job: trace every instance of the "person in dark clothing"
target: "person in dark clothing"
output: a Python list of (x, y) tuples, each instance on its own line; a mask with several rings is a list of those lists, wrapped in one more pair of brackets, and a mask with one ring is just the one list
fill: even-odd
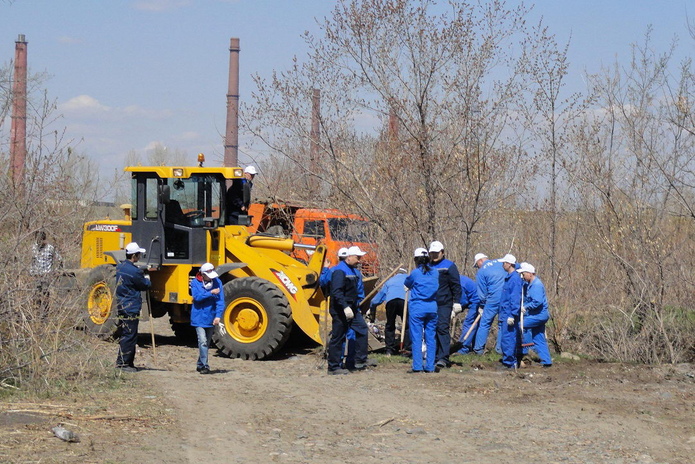
[(462, 308), (460, 302), (462, 292), (459, 275), (459, 271), (454, 263), (444, 257), (444, 248), (442, 243), (438, 241), (434, 241), (430, 244), (429, 253), (432, 268), (437, 269), (439, 276), (439, 288), (437, 294), (437, 301), (438, 311), (436, 339), (437, 343), (436, 366), (442, 368), (451, 366), (449, 359), (451, 339), (450, 332), (451, 315), (453, 310), (456, 313), (462, 312)]
[(385, 339), (386, 351), (387, 355), (397, 354), (399, 351), (399, 344), (396, 339), (396, 317), (400, 316), (403, 322), (404, 340), (404, 349), (410, 352), (410, 339), (406, 322), (403, 318), (404, 314), (405, 292), (404, 282), (408, 272), (404, 269), (400, 269), (400, 272), (389, 279), (371, 301), (371, 305), (370, 312), (375, 313), (378, 305), (385, 303), (386, 307)]
[(253, 166), (247, 166), (244, 170), (244, 177), (240, 179), (234, 179), (226, 194), (227, 222), (230, 225), (237, 225), (239, 222), (239, 216), (247, 214), (251, 199), (251, 192), (253, 185), (253, 180), (258, 170)]
[(119, 349), (115, 366), (125, 372), (137, 372), (134, 362), (140, 313), (142, 305), (141, 291), (146, 291), (152, 286), (148, 275), (135, 265), (146, 250), (142, 248), (135, 242), (131, 242), (125, 247), (126, 259), (117, 266), (116, 275), (116, 289), (115, 294), (117, 302), (118, 319)]
[(351, 371), (341, 368), (341, 363), (345, 338), (350, 327), (355, 332), (355, 370), (364, 370), (367, 366), (368, 336), (366, 323), (359, 309), (359, 305), (364, 295), (360, 298), (361, 280), (361, 274), (357, 266), (362, 256), (366, 254), (356, 246), (348, 248), (348, 256), (333, 269), (331, 277), (330, 292), (331, 301), (329, 310), (332, 318), (332, 329), (328, 349), (328, 374), (346, 374)]

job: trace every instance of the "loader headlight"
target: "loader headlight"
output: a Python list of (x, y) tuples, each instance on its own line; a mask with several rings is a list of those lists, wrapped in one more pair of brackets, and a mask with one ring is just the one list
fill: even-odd
[(242, 177), (243, 175), (243, 170), (241, 169), (234, 169), (234, 177)]
[(183, 177), (184, 173), (184, 172), (183, 168), (173, 168), (173, 176), (176, 177)]

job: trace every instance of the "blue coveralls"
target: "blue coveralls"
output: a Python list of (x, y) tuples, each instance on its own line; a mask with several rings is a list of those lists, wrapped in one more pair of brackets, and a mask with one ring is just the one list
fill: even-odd
[(115, 293), (117, 304), (119, 343), (119, 350), (116, 363), (117, 367), (134, 367), (134, 361), (139, 321), (142, 304), (142, 297), (141, 292), (149, 289), (151, 285), (150, 280), (145, 278), (144, 271), (128, 259), (117, 265), (116, 272), (116, 289)]
[[(513, 270), (507, 274), (505, 279), (499, 313), (501, 339), (502, 362), (505, 366), (510, 368), (517, 367), (520, 360), (521, 352), (521, 336), (519, 323), (522, 293), (522, 278), (516, 270)], [(510, 317), (514, 317), (514, 323), (508, 326), (507, 319)]]
[[(545, 327), (546, 323), (549, 319), (548, 303), (545, 289), (543, 283), (539, 278), (534, 276), (533, 280), (530, 283), (524, 282), (523, 288), (524, 294), (524, 307), (526, 311), (523, 322), (524, 330), (523, 338), (524, 344), (533, 343), (533, 347), (540, 359), (542, 364), (548, 366), (552, 364), (552, 360), (545, 334)], [(528, 352), (528, 348), (523, 348), (524, 355)]]
[[(474, 351), (478, 354), (483, 354), (491, 326), (499, 311), (499, 306), (505, 279), (507, 274), (503, 267), (503, 264), (497, 260), (486, 260), (475, 276), (478, 290), (479, 303), (483, 308), (483, 313), (476, 334), (474, 345)], [(498, 336), (497, 345), (499, 345), (500, 338)]]
[(460, 281), (459, 272), (455, 264), (451, 261), (447, 259), (443, 259), (436, 263), (431, 263), (432, 267), (437, 269), (439, 276), (439, 287), (437, 293), (438, 314), (436, 336), (437, 345), (436, 352), (436, 362), (450, 365), (449, 357), (450, 345), (450, 324), (451, 314), (454, 302), (459, 302), (462, 293)]
[(459, 339), (463, 346), (457, 353), (465, 354), (473, 351), (473, 344), (479, 324), (472, 330), (466, 341), (464, 337), (476, 319), (480, 302), (478, 295), (476, 283), (470, 278), (464, 275), (460, 275), (460, 280), (462, 291), (460, 302), (462, 308), (468, 308), (468, 312), (462, 324), (462, 330)]
[(424, 371), (431, 372), (435, 371), (436, 337), (437, 319), (438, 315), (436, 298), (439, 285), (439, 272), (435, 269), (430, 267), (429, 272), (424, 272), (424, 267), (420, 266), (412, 271), (405, 279), (404, 285), (411, 290), (408, 302), (408, 319), (412, 348), (412, 370), (416, 372), (423, 372), (423, 365), (422, 344), (424, 339), (427, 350)]
[[(219, 278), (211, 279), (212, 287), (206, 290), (202, 277), (199, 273), (191, 282), (191, 292), (193, 299), (193, 303), (191, 308), (190, 323), (196, 330), (198, 342), (199, 354), (197, 362), (197, 369), (200, 370), (205, 368), (209, 369), (208, 360), (208, 352), (214, 327), (213, 322), (215, 318), (222, 318), (225, 309), (225, 305), (222, 281)], [(215, 289), (221, 290), (217, 295), (210, 292)]]
[[(370, 305), (374, 308), (380, 304), (386, 303), (385, 346), (386, 344), (386, 352), (392, 354), (398, 353), (399, 347), (395, 337), (396, 324), (395, 322), (398, 315), (403, 317), (403, 313), (405, 297), (405, 290), (404, 283), (407, 275), (402, 273), (395, 275), (388, 280), (379, 291), (372, 300)], [(405, 332), (404, 342), (404, 348), (409, 350), (409, 338)], [(403, 322), (403, 330), (405, 331), (407, 326), (405, 319)]]
[[(364, 296), (364, 290), (361, 273), (357, 268), (350, 266), (343, 261), (336, 265), (332, 270), (330, 289), (331, 302), (329, 311), (332, 317), (332, 326), (331, 337), (328, 348), (328, 371), (340, 369), (344, 347), (343, 343), (350, 328), (355, 332), (355, 364), (366, 364), (368, 347), (367, 330), (367, 325), (359, 309), (359, 304)], [(354, 317), (349, 323), (344, 312), (345, 307), (350, 307), (354, 312)]]

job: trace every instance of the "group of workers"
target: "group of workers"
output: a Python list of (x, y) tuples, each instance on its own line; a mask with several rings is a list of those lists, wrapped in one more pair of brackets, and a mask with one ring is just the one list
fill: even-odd
[[(532, 345), (544, 367), (551, 367), (552, 361), (545, 334), (545, 325), (549, 318), (548, 304), (544, 287), (533, 266), (525, 262), (517, 265), (515, 256), (508, 254), (500, 259), (492, 260), (482, 253), (475, 255), (476, 281), (460, 274), (455, 264), (446, 258), (442, 242), (435, 241), (427, 248), (417, 248), (414, 253), (414, 268), (408, 275), (404, 269), (386, 281), (371, 303), (370, 308), (374, 313), (377, 305), (386, 304), (385, 342), (387, 354), (397, 354), (404, 348), (412, 353), (412, 366), (409, 373), (434, 372), (452, 366), (449, 357), (452, 350), (450, 327), (456, 316), (466, 310), (459, 341), (455, 346), (455, 352), (483, 354), (494, 318), (498, 318), (498, 332), (497, 351), (502, 354), (500, 369), (516, 369)], [(359, 263), (366, 253), (356, 246), (339, 250), (339, 263), (331, 268), (325, 268), (320, 277), (320, 285), (330, 297), (329, 309), (332, 319), (331, 336), (328, 345), (328, 373), (334, 375), (364, 370), (377, 364), (368, 358), (368, 325), (360, 308), (366, 295)], [(130, 372), (137, 371), (134, 362), (138, 324), (142, 303), (141, 292), (150, 289), (150, 276), (136, 265), (145, 250), (133, 241), (125, 247), (126, 259), (116, 267), (116, 293), (118, 312), (119, 349), (116, 364), (119, 369)], [(196, 330), (199, 352), (196, 370), (202, 374), (209, 374), (208, 354), (213, 328), (219, 324), (225, 308), (222, 282), (211, 263), (204, 263), (191, 283), (192, 298), (191, 324)], [(403, 344), (396, 341), (396, 320), (398, 316), (405, 318)], [(347, 345), (348, 356), (344, 357)]]
[[(386, 314), (385, 337), (386, 353), (411, 352), (412, 359), (411, 373), (437, 372), (452, 365), (449, 356), (452, 348), (461, 354), (474, 353), (484, 355), (489, 333), (496, 316), (498, 320), (497, 352), (502, 355), (500, 369), (513, 369), (518, 367), (531, 346), (540, 359), (542, 367), (551, 367), (552, 360), (545, 335), (545, 324), (549, 319), (548, 302), (542, 281), (537, 277), (534, 266), (526, 262), (518, 263), (513, 255), (509, 254), (500, 259), (490, 259), (481, 252), (474, 257), (474, 265), (477, 271), (475, 280), (460, 274), (455, 264), (445, 257), (444, 246), (440, 241), (433, 241), (428, 248), (417, 248), (414, 253), (414, 268), (409, 274), (403, 269), (386, 281), (370, 303), (370, 312), (374, 314), (378, 305), (385, 304)], [(340, 264), (325, 270), (321, 277), (321, 285), (331, 298), (329, 310), (333, 321), (328, 350), (328, 373), (335, 375), (365, 369), (374, 364), (367, 359), (368, 341), (368, 327), (359, 308), (365, 296), (359, 264), (364, 252), (357, 247), (339, 250)], [(462, 323), (461, 334), (457, 343), (451, 344), (450, 328), (456, 316), (466, 310)], [(403, 343), (396, 341), (396, 319), (399, 315), (404, 320)], [(347, 342), (348, 348), (354, 339), (354, 364), (349, 361), (350, 349), (347, 360), (342, 360)]]

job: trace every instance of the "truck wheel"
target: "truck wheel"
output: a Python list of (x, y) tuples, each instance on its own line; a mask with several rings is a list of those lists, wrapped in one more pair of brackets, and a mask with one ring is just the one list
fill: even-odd
[(86, 312), (83, 317), (86, 331), (103, 339), (108, 339), (113, 338), (117, 327), (115, 290), (116, 284), (115, 271), (115, 267), (110, 265), (104, 265), (93, 269), (89, 274), (87, 281), (87, 291), (85, 305)]
[(214, 331), (213, 340), (222, 354), (230, 357), (254, 360), (266, 358), (280, 349), (288, 339), (292, 328), (291, 310), (287, 299), (279, 288), (266, 280), (256, 277), (233, 279), (224, 285), (224, 292), (226, 308), (219, 329)]

